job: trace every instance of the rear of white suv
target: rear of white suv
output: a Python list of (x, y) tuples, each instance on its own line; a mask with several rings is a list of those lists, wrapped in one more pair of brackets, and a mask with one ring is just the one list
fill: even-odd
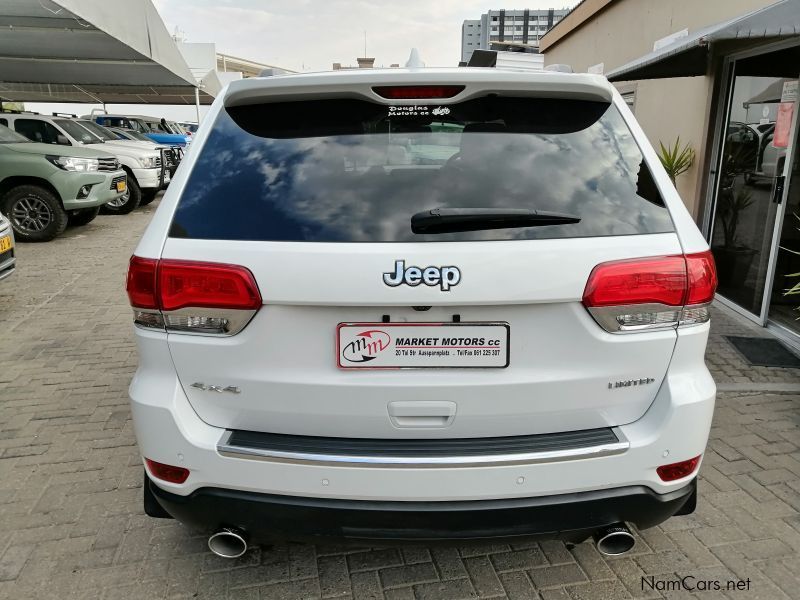
[(716, 276), (708, 248), (624, 102), (604, 78), (589, 75), (512, 73), (493, 69), (422, 69), (299, 75), (235, 82), (216, 100), (133, 257), (127, 277), (141, 362), (129, 390), (138, 442), (146, 465), (145, 508), (152, 516), (167, 516), (223, 534), (210, 544), (219, 553), (237, 554), (221, 541), (323, 535), (364, 539), (425, 539), (533, 535), (579, 541), (600, 530), (631, 522), (645, 528), (694, 509), (697, 472), (711, 423), (716, 388), (703, 362)]

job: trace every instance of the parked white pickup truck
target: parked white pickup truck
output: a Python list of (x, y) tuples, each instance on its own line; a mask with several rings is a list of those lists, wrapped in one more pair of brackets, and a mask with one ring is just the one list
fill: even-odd
[[(127, 140), (121, 139), (113, 132), (89, 119), (77, 119), (76, 122), (88, 129), (109, 145), (106, 149), (117, 155), (124, 168), (127, 164), (122, 155), (126, 153), (131, 160), (130, 168), (126, 168), (132, 197), (135, 193), (134, 185), (140, 188), (138, 206), (145, 205), (154, 199), (158, 191), (164, 188), (169, 184), (171, 177), (171, 170), (164, 163), (163, 151), (171, 152), (169, 147), (150, 141)], [(156, 167), (148, 166), (154, 163), (147, 158), (155, 156)]]

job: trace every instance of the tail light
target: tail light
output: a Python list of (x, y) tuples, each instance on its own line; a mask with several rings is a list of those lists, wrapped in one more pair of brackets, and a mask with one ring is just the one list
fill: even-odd
[(146, 464), (151, 475), (158, 479), (172, 483), (181, 484), (186, 481), (190, 473), (188, 469), (181, 467), (169, 465), (157, 462), (150, 459), (145, 459)]
[(134, 311), (134, 322), (143, 327), (196, 334), (233, 335), (241, 330), (252, 318), (263, 302), (252, 273), (245, 267), (234, 265), (187, 261), (145, 259), (133, 256), (130, 262), (127, 278), (127, 292)]
[(664, 329), (703, 323), (709, 320), (708, 307), (714, 296), (717, 280), (713, 258), (710, 251), (696, 254), (646, 258), (602, 263), (594, 268), (587, 283), (583, 297), (583, 303), (598, 323), (607, 331), (615, 333), (629, 333), (643, 330)]
[(696, 456), (696, 457), (683, 461), (661, 466), (656, 469), (657, 473), (662, 480), (666, 482), (674, 481), (691, 475), (697, 468), (699, 464), (701, 456)]

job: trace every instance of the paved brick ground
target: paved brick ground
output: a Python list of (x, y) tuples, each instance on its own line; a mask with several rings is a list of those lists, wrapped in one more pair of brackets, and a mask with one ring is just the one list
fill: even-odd
[(53, 244), (21, 246), (18, 274), (0, 286), (0, 598), (360, 598), (540, 598), (544, 600), (693, 597), (690, 593), (642, 589), (643, 575), (665, 582), (688, 574), (699, 580), (750, 579), (749, 592), (696, 591), (697, 598), (800, 598), (800, 374), (796, 370), (748, 368), (719, 334), (743, 331), (741, 323), (718, 310), (708, 360), (719, 382), (737, 391), (721, 393), (702, 476), (699, 511), (640, 534), (635, 551), (619, 559), (603, 558), (588, 542), (570, 550), (557, 542), (369, 549), (293, 544), (253, 549), (237, 562), (218, 559), (205, 550), (205, 540), (172, 521), (150, 520), (141, 511), (141, 466), (131, 428), (125, 392), (136, 361), (123, 285), (125, 263), (153, 210), (149, 207), (126, 217), (101, 217), (85, 228), (73, 229)]

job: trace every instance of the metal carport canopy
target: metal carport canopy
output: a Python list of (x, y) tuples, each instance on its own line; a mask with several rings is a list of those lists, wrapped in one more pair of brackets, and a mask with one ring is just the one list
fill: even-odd
[(709, 52), (713, 43), (724, 41), (791, 37), (800, 34), (800, 2), (796, 0), (784, 0), (725, 22), (701, 29), (675, 41), (670, 44), (606, 73), (611, 82), (675, 77), (698, 76), (707, 74)]
[[(195, 105), (195, 79), (150, 0), (1, 0), (0, 5), (0, 100), (9, 101), (135, 104), (143, 103)], [(214, 99), (201, 91), (200, 102), (208, 104)]]

